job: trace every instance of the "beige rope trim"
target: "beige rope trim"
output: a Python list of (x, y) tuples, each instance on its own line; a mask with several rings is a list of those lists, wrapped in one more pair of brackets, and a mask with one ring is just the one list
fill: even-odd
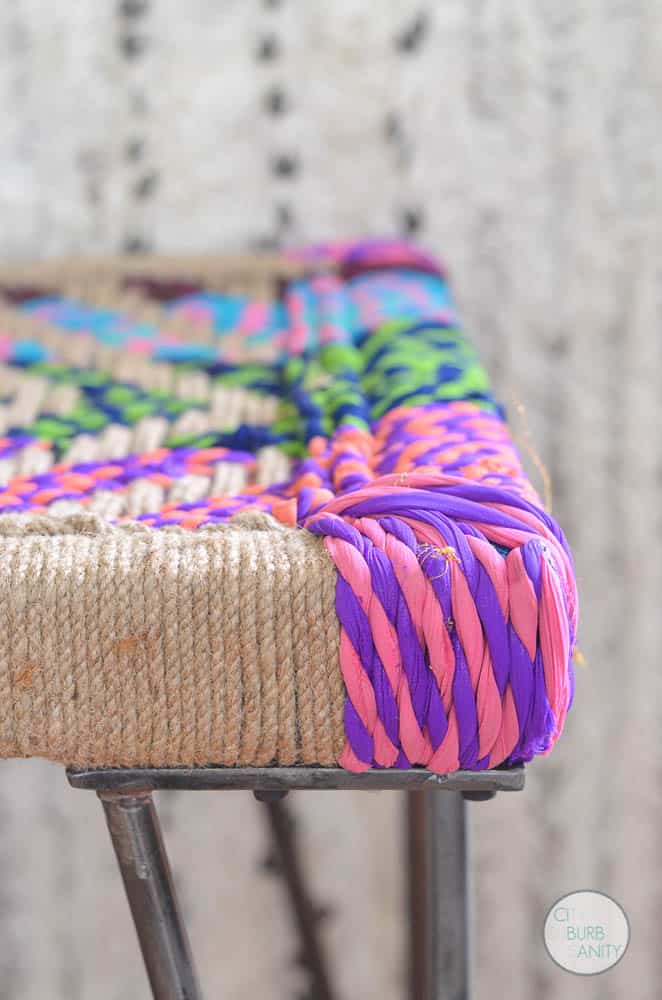
[(40, 756), (80, 766), (316, 764), (335, 764), (344, 744), (343, 710), (344, 690), (338, 662), (339, 629), (334, 606), (336, 571), (321, 541), (306, 532), (283, 527), (267, 515), (247, 511), (228, 524), (187, 532), (178, 528), (152, 529), (137, 523), (111, 525), (95, 514), (0, 516), (0, 756)]
[(100, 286), (100, 301), (108, 304), (111, 300), (118, 282), (125, 277), (198, 281), (210, 288), (225, 289), (229, 287), (243, 293), (254, 292), (256, 288), (268, 293), (272, 290), (272, 282), (280, 278), (293, 279), (311, 271), (310, 263), (295, 260), (276, 254), (259, 254), (168, 256), (133, 255), (92, 258), (77, 258), (46, 260), (34, 262), (3, 262), (0, 268), (0, 283), (15, 285), (79, 288), (87, 299), (90, 284)]

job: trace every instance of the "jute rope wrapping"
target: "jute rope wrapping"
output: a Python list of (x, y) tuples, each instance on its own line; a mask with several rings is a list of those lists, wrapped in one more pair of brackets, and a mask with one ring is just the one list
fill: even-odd
[(5, 756), (42, 756), (69, 764), (119, 766), (193, 764), (335, 763), (342, 749), (344, 688), (338, 662), (339, 629), (334, 604), (336, 573), (322, 543), (309, 533), (283, 527), (265, 514), (239, 514), (229, 525), (188, 532), (176, 528), (157, 531), (132, 523), (114, 527), (94, 515), (80, 514), (66, 518), (42, 516), (0, 518), (0, 755)]

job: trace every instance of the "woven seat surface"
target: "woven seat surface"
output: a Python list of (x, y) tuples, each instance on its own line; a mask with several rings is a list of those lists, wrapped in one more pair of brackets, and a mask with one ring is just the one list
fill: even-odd
[(277, 257), (174, 259), (147, 258), (9, 265), (0, 270), (0, 755), (41, 756), (79, 766), (337, 764), (351, 769), (424, 766), (439, 773), (520, 763), (549, 750), (560, 734), (571, 699), (577, 604), (572, 561), (565, 539), (527, 479), (483, 369), (458, 322), (443, 271), (427, 254), (400, 241), (376, 241), (323, 245)]

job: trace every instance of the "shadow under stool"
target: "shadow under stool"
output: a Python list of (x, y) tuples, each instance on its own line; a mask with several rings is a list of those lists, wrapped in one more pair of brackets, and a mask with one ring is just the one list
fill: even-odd
[(320, 913), (308, 889), (296, 842), (294, 826), (284, 800), (289, 792), (309, 790), (399, 790), (406, 793), (407, 811), (409, 942), (410, 958), (408, 1000), (469, 1000), (471, 993), (471, 889), (466, 802), (492, 799), (498, 791), (518, 791), (524, 787), (523, 767), (437, 775), (424, 770), (375, 770), (356, 775), (339, 768), (297, 767), (252, 768), (71, 769), (66, 773), (72, 787), (96, 791), (101, 799), (155, 1000), (198, 1000), (202, 997), (151, 792), (162, 789), (201, 791), (249, 790), (265, 805), (275, 866), (284, 880), (298, 937), (301, 956), (309, 975), (309, 1000), (339, 1000), (319, 934)]

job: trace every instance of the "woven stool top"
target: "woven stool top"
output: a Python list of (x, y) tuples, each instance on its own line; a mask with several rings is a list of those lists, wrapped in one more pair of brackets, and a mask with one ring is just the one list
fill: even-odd
[(571, 557), (563, 536), (527, 480), (482, 366), (458, 323), (443, 272), (427, 254), (399, 241), (377, 240), (356, 244), (330, 244), (279, 257), (65, 261), (0, 267), (0, 754), (37, 755), (79, 766), (338, 764), (351, 770), (421, 766), (440, 773), (522, 763), (556, 742), (570, 703), (577, 604)]

